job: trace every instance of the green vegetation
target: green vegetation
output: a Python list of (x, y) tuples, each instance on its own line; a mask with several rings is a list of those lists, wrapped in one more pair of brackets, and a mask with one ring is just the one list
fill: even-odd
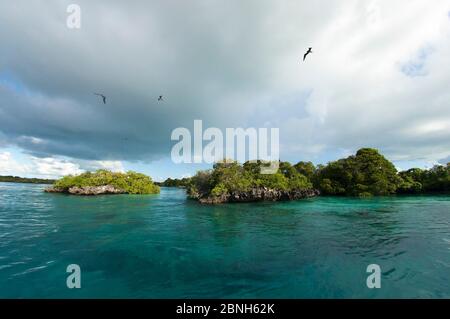
[(344, 159), (332, 162), (325, 166), (318, 169), (314, 178), (315, 186), (319, 188), (324, 194), (335, 195), (358, 196), (363, 197), (375, 195), (386, 195), (395, 194), (398, 186), (402, 181), (394, 165), (376, 150), (368, 148), (359, 149), (355, 156), (350, 156)]
[(317, 168), (312, 178), (315, 186), (324, 194), (333, 195), (360, 196), (361, 197), (396, 194), (412, 194), (438, 192), (449, 192), (450, 188), (450, 165), (444, 166), (438, 165), (429, 170), (424, 170), (415, 168), (402, 172), (398, 173), (394, 165), (376, 150), (368, 148), (363, 148), (358, 151), (355, 156), (351, 156), (347, 158), (339, 160)]
[(0, 176), (0, 182), (20, 183), (42, 184), (53, 184), (54, 182), (54, 180), (49, 179), (29, 178), (25, 178), (14, 176)]
[(316, 169), (313, 163), (311, 162), (304, 162), (302, 161), (294, 165), (294, 168), (301, 174), (305, 176), (311, 181), (315, 178), (314, 177)]
[(212, 170), (198, 172), (187, 187), (189, 195), (202, 194), (217, 196), (233, 192), (245, 192), (257, 187), (264, 187), (272, 189), (286, 191), (316, 188), (324, 195), (351, 196), (365, 197), (398, 194), (411, 194), (437, 192), (450, 192), (450, 163), (445, 166), (438, 165), (429, 170), (413, 169), (399, 173), (393, 164), (389, 161), (375, 149), (367, 148), (362, 148), (354, 155), (316, 167), (310, 162), (300, 162), (294, 165), (287, 162), (280, 162), (277, 173), (268, 175), (260, 174), (260, 169), (263, 163), (259, 161), (255, 162), (247, 162), (242, 165), (232, 161), (227, 161), (215, 164)]
[(233, 161), (225, 161), (214, 165), (213, 170), (199, 172), (191, 179), (191, 183), (188, 187), (188, 192), (190, 195), (201, 194), (206, 194), (214, 196), (218, 196), (234, 192), (245, 192), (249, 191), (253, 188), (266, 187), (266, 188), (286, 191), (308, 189), (312, 189), (312, 183), (308, 181), (307, 177), (301, 174), (288, 162), (280, 162), (278, 171), (274, 174), (260, 174), (261, 167), (266, 164), (260, 161), (251, 162), (247, 162), (241, 165)]
[(159, 187), (152, 182), (151, 178), (143, 174), (130, 171), (126, 173), (118, 173), (105, 170), (98, 170), (95, 172), (87, 172), (77, 176), (69, 175), (64, 177), (55, 182), (54, 187), (58, 189), (66, 190), (72, 187), (102, 186), (109, 185), (122, 190), (129, 194), (154, 194), (160, 191)]
[(188, 186), (190, 182), (190, 178), (186, 178), (178, 179), (167, 178), (164, 182), (160, 183), (154, 183), (160, 186), (167, 187), (186, 187)]
[(400, 185), (399, 189), (399, 193), (415, 194), (420, 193), (443, 192), (450, 192), (450, 162), (445, 166), (437, 165), (432, 168), (428, 170), (424, 170), (417, 168), (410, 169), (399, 174), (403, 181)]
[(0, 182), (41, 183), (49, 184), (54, 183), (54, 189), (67, 190), (72, 187), (101, 186), (110, 185), (129, 194), (150, 194), (159, 193), (159, 185), (169, 187), (187, 187), (188, 194), (194, 197), (199, 194), (216, 197), (237, 192), (247, 192), (257, 188), (264, 188), (282, 191), (289, 191), (317, 189), (324, 195), (351, 196), (365, 197), (398, 194), (450, 193), (450, 162), (446, 166), (437, 165), (428, 170), (413, 168), (406, 171), (398, 172), (392, 163), (388, 160), (375, 149), (367, 148), (362, 148), (354, 155), (323, 165), (314, 166), (312, 162), (300, 162), (294, 165), (287, 162), (279, 162), (279, 168), (275, 174), (261, 174), (261, 169), (268, 164), (260, 161), (247, 162), (242, 165), (234, 161), (227, 160), (215, 164), (212, 170), (200, 171), (193, 178), (173, 179), (169, 178), (162, 183), (153, 183), (150, 177), (136, 172), (116, 173), (105, 170), (90, 172), (75, 176), (71, 175), (64, 177), (57, 181), (33, 178), (23, 178), (12, 176), (0, 176)]

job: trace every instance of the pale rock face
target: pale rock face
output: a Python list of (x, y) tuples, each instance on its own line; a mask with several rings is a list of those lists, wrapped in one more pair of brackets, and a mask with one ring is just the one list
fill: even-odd
[(319, 191), (315, 189), (310, 189), (286, 191), (271, 189), (264, 187), (254, 188), (246, 192), (234, 192), (215, 197), (201, 194), (191, 194), (190, 198), (196, 199), (203, 204), (217, 204), (231, 202), (229, 203), (246, 202), (269, 201), (283, 201), (296, 200), (313, 197), (320, 195)]
[(52, 193), (67, 193), (75, 195), (92, 195), (115, 194), (123, 194), (127, 193), (124, 190), (113, 187), (115, 186), (109, 185), (105, 185), (103, 186), (96, 186), (76, 187), (72, 187), (66, 190), (67, 189), (60, 189), (52, 187), (46, 189), (45, 192)]

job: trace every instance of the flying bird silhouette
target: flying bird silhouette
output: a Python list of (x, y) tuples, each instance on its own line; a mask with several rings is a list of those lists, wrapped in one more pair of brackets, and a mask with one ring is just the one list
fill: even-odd
[(161, 94), (158, 99), (158, 101), (163, 101), (163, 97)]
[(308, 54), (312, 53), (312, 48), (310, 47), (304, 55), (303, 60), (304, 62)]
[(94, 93), (94, 95), (101, 96), (104, 104), (106, 104), (106, 96), (102, 94), (98, 93)]

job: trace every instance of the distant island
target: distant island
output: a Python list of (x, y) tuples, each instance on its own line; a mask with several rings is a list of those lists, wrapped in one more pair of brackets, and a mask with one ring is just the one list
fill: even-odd
[(63, 193), (79, 195), (122, 194), (156, 194), (160, 192), (160, 187), (185, 187), (188, 198), (196, 200), (204, 204), (215, 204), (231, 202), (281, 201), (308, 198), (320, 195), (365, 197), (401, 194), (426, 194), (441, 193), (448, 194), (450, 190), (450, 162), (445, 165), (437, 165), (429, 169), (414, 168), (404, 171), (398, 172), (394, 165), (375, 149), (369, 148), (362, 148), (354, 155), (322, 165), (315, 166), (312, 162), (301, 161), (294, 165), (287, 162), (278, 161), (278, 171), (273, 174), (261, 174), (261, 168), (266, 164), (260, 161), (251, 161), (240, 164), (229, 159), (215, 164), (211, 170), (199, 171), (194, 177), (178, 179), (169, 178), (159, 183), (155, 182), (148, 176), (137, 172), (117, 173), (106, 170), (66, 176), (56, 181), (47, 179), (25, 178), (10, 176), (0, 176), (0, 182), (33, 183), (54, 184), (44, 191), (51, 193)]
[(393, 164), (389, 161), (375, 149), (367, 148), (362, 148), (354, 155), (323, 165), (314, 166), (312, 162), (300, 162), (294, 165), (287, 162), (279, 162), (278, 173), (266, 175), (260, 173), (262, 162), (247, 162), (241, 165), (233, 161), (227, 161), (215, 164), (212, 170), (201, 171), (191, 178), (186, 187), (189, 198), (197, 200), (201, 203), (212, 204), (231, 202), (243, 202), (293, 200), (312, 197), (319, 195), (367, 197), (400, 194), (445, 193), (450, 192), (450, 163), (445, 166), (437, 165), (428, 170), (415, 168), (399, 173)]
[(0, 182), (17, 183), (21, 183), (40, 184), (52, 184), (56, 181), (51, 179), (30, 178), (25, 178), (16, 176), (0, 176)]
[(264, 164), (260, 161), (252, 162), (247, 162), (241, 165), (234, 161), (227, 160), (223, 162), (214, 164), (213, 170), (199, 172), (191, 179), (191, 183), (187, 186), (187, 191), (189, 198), (197, 200), (201, 203), (208, 204), (215, 204), (229, 202), (281, 201), (282, 200), (294, 200), (312, 197), (319, 195), (320, 191), (313, 188), (313, 184), (309, 181), (307, 177), (297, 171), (296, 169), (286, 162), (281, 162), (278, 171), (273, 174), (261, 174), (261, 169)]
[(45, 192), (52, 193), (63, 193), (77, 195), (92, 195), (115, 194), (156, 194), (160, 192), (159, 186), (155, 185), (150, 177), (143, 174), (130, 171), (131, 172), (123, 173), (113, 172), (106, 170), (98, 170), (95, 172), (88, 172), (78, 175), (68, 175), (56, 181), (52, 187), (45, 189)]
[(191, 178), (187, 178), (177, 179), (168, 178), (163, 182), (155, 182), (156, 185), (164, 187), (177, 187), (184, 188), (188, 187), (191, 181)]

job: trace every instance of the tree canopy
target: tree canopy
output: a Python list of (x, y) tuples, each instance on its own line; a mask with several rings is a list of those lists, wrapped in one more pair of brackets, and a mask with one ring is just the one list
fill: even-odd
[(88, 172), (78, 175), (68, 175), (56, 181), (54, 185), (55, 188), (64, 189), (68, 189), (72, 187), (101, 186), (110, 185), (122, 190), (129, 194), (152, 194), (159, 193), (160, 190), (158, 186), (153, 183), (151, 178), (143, 174), (131, 171), (126, 173), (114, 172), (102, 169), (95, 172)]
[(428, 170), (418, 169), (420, 168), (414, 168), (404, 171), (399, 174), (403, 181), (399, 188), (399, 193), (407, 193), (411, 194), (425, 192), (423, 193), (438, 192), (450, 192), (450, 162), (446, 166), (436, 165), (432, 168)]
[(301, 174), (287, 162), (280, 162), (278, 171), (273, 174), (261, 174), (261, 168), (266, 163), (259, 161), (251, 161), (247, 162), (242, 165), (233, 161), (226, 161), (214, 165), (212, 170), (198, 172), (192, 179), (187, 191), (191, 194), (200, 193), (218, 196), (228, 193), (237, 192), (245, 192), (257, 187), (264, 187), (279, 190), (292, 190), (311, 189), (312, 185), (305, 176)]
[(190, 178), (186, 178), (178, 179), (167, 178), (164, 182), (160, 183), (155, 183), (158, 184), (159, 186), (170, 187), (187, 187), (190, 182)]
[(398, 187), (402, 180), (393, 164), (389, 161), (375, 149), (367, 148), (362, 148), (354, 155), (332, 162), (317, 170), (316, 175), (315, 184), (323, 193), (331, 195), (363, 196), (380, 195), (388, 195), (396, 193)]
[(215, 196), (237, 191), (247, 191), (256, 187), (265, 187), (280, 190), (290, 190), (315, 188), (325, 195), (354, 196), (364, 197), (371, 196), (379, 196), (395, 194), (411, 194), (437, 192), (450, 192), (450, 163), (445, 166), (438, 165), (428, 170), (416, 168), (398, 173), (394, 165), (375, 149), (369, 148), (362, 148), (353, 155), (345, 158), (330, 162), (326, 165), (315, 166), (312, 162), (299, 162), (293, 166), (287, 162), (279, 162), (279, 170), (274, 174), (261, 174), (261, 168), (264, 163), (260, 161), (253, 161), (247, 162), (242, 165), (230, 160), (215, 164), (212, 170), (199, 172), (189, 181), (188, 192), (198, 192)]
[(0, 182), (20, 183), (40, 184), (52, 184), (56, 181), (51, 179), (31, 178), (26, 178), (15, 176), (0, 176)]

